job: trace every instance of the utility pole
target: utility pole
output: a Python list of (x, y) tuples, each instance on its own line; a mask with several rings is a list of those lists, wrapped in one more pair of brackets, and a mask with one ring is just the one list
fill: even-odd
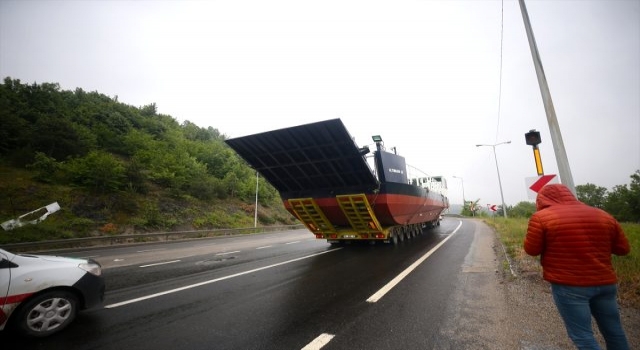
[(559, 172), (561, 182), (569, 188), (574, 195), (576, 195), (575, 187), (566, 152), (563, 142), (546, 78), (542, 65), (534, 35), (532, 30), (524, 0), (518, 0), (521, 10), (533, 60), (545, 109)]
[(254, 224), (254, 228), (257, 227), (258, 208), (258, 201), (259, 183), (259, 174), (256, 170), (256, 186), (255, 205)]
[(493, 150), (496, 167), (498, 179), (502, 205), (503, 216), (507, 219), (507, 211), (506, 204), (505, 204), (503, 192), (498, 164), (497, 157), (495, 149), (496, 146), (504, 144), (509, 144), (512, 142), (510, 141), (505, 141), (507, 142), (503, 142), (495, 144), (490, 145), (484, 144), (480, 144), (476, 145), (476, 147), (480, 147), (485, 146), (492, 147)]

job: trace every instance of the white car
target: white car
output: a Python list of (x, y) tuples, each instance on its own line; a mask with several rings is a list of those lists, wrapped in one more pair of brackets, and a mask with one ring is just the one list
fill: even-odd
[(74, 320), (78, 311), (100, 305), (104, 302), (105, 285), (101, 265), (97, 262), (92, 260), (55, 256), (23, 254), (16, 254), (0, 249), (0, 331), (14, 330), (27, 336), (44, 337), (62, 330)]

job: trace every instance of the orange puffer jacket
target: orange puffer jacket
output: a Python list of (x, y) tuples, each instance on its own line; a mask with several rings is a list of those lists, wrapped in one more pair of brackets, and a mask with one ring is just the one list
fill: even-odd
[(577, 200), (572, 193), (565, 185), (552, 184), (544, 187), (539, 191), (536, 201), (537, 211), (530, 218), (524, 244), (525, 253), (534, 256), (541, 255), (541, 262), (543, 269), (543, 278), (552, 283), (576, 286), (596, 286), (618, 283), (611, 261), (611, 254), (626, 255), (630, 250), (629, 243), (617, 221), (610, 215), (602, 210), (587, 205)]

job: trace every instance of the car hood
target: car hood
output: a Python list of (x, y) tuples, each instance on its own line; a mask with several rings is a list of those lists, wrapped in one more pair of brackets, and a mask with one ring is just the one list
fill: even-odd
[(21, 254), (16, 255), (22, 258), (38, 259), (50, 262), (67, 263), (80, 263), (87, 262), (87, 259), (58, 256), (48, 255)]

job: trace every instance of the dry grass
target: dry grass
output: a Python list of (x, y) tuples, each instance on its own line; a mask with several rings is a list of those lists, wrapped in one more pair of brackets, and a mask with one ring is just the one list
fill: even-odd
[[(640, 224), (623, 223), (622, 226), (629, 241), (631, 246), (631, 253), (626, 256), (613, 256), (613, 264), (619, 279), (619, 296), (622, 304), (628, 305), (636, 308), (640, 308)], [(484, 221), (495, 229), (499, 237), (511, 259), (515, 261), (517, 266), (521, 273), (525, 274), (537, 272), (541, 271), (538, 258), (534, 258), (527, 255), (523, 249), (523, 243), (528, 223), (527, 219), (521, 218), (492, 218)]]

